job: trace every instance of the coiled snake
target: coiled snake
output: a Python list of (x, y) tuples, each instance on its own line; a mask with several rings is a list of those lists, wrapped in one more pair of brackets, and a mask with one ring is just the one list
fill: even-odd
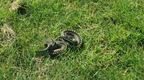
[(42, 50), (38, 52), (42, 52), (38, 54), (40, 55), (45, 56), (51, 55), (50, 56), (50, 57), (54, 57), (65, 51), (68, 47), (72, 46), (78, 48), (80, 48), (83, 42), (82, 43), (82, 39), (76, 32), (69, 30), (64, 31), (62, 32), (60, 37), (59, 37), (54, 41), (50, 41), (46, 42), (45, 46), (46, 47)]

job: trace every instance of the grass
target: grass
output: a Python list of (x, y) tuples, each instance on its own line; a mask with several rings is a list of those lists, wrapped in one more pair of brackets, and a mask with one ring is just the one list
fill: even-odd
[[(144, 78), (144, 31), (144, 0), (24, 0), (27, 7), (27, 15), (21, 15), (16, 12), (10, 12), (9, 9), (10, 4), (10, 0), (0, 0), (0, 24), (9, 23), (12, 27), (16, 34), (16, 41), (10, 46), (4, 47), (0, 47), (0, 50), (4, 50), (0, 54), (0, 80), (143, 80)], [(78, 51), (69, 50), (62, 55), (57, 59), (52, 59), (48, 58), (38, 61), (34, 62), (33, 59), (36, 53), (35, 52), (43, 47), (44, 42), (49, 38), (54, 39), (59, 36), (62, 30), (72, 29), (73, 30), (79, 33), (83, 37), (85, 47)]]

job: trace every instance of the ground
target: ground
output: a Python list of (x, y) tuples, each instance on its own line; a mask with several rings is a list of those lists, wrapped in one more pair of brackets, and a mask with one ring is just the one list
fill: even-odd
[[(9, 23), (12, 27), (16, 34), (16, 38), (15, 42), (11, 45), (6, 47), (0, 47), (0, 53), (0, 80), (143, 80), (144, 78), (144, 16), (144, 0), (24, 0), (26, 8), (26, 14), (22, 14), (15, 12), (8, 11), (12, 0), (0, 0), (0, 23), (1, 27), (4, 23)], [(73, 50), (69, 49), (65, 52), (58, 58), (54, 59), (47, 58), (40, 60), (33, 61), (37, 50), (42, 49), (43, 45), (48, 38), (54, 39), (60, 35), (62, 31), (67, 30), (73, 30), (80, 34), (83, 39), (84, 43), (84, 47), (79, 50)]]

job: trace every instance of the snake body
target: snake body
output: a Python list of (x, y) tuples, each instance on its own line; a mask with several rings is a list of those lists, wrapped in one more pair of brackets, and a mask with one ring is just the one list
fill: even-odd
[(68, 47), (69, 46), (73, 46), (77, 48), (80, 48), (82, 44), (82, 39), (76, 32), (68, 30), (62, 32), (60, 37), (59, 37), (54, 41), (50, 41), (46, 42), (45, 47), (46, 48), (40, 51), (41, 52), (46, 52), (43, 54), (50, 55), (50, 57), (54, 57), (65, 51)]
[(68, 30), (63, 32), (62, 32), (61, 36), (63, 36), (63, 38), (67, 43), (68, 41), (69, 45), (71, 45), (77, 47), (81, 47), (82, 43), (82, 39), (77, 33), (73, 31)]
[(58, 55), (64, 51), (65, 51), (67, 47), (66, 43), (59, 41), (55, 41), (53, 45), (52, 45), (48, 48), (49, 54), (49, 55), (53, 57)]

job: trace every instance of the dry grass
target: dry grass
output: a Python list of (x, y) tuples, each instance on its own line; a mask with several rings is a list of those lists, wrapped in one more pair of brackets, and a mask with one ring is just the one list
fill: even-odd
[(4, 24), (3, 27), (0, 28), (0, 49), (4, 49), (4, 47), (7, 48), (5, 47), (11, 46), (14, 42), (16, 38), (16, 34), (8, 24)]

